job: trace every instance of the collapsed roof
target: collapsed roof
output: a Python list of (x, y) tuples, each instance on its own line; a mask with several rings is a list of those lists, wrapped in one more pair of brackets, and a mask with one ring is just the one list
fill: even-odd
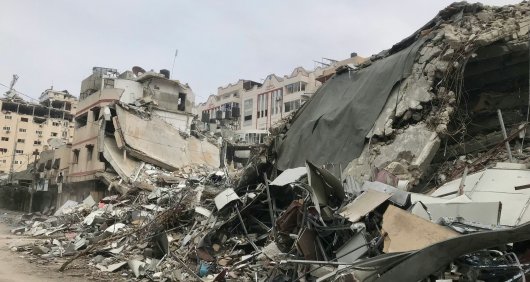
[[(503, 140), (499, 126), (497, 108), (502, 110), (508, 130), (515, 128), (525, 119), (528, 102), (528, 36), (530, 23), (529, 4), (525, 2), (515, 5), (500, 7), (494, 7), (458, 2), (440, 11), (436, 17), (412, 35), (385, 51), (373, 56), (356, 71), (345, 67), (320, 88), (306, 104), (295, 115), (291, 122), (280, 128), (275, 147), (277, 168), (281, 170), (302, 166), (307, 160), (319, 165), (333, 164), (337, 168), (346, 168), (345, 173), (361, 179), (367, 179), (373, 167), (386, 168), (402, 175), (409, 183), (409, 187), (417, 185), (427, 170), (432, 169), (434, 159), (439, 164), (467, 153), (488, 148)], [(487, 145), (477, 140), (482, 146), (466, 147), (462, 143), (478, 136), (487, 139)]]

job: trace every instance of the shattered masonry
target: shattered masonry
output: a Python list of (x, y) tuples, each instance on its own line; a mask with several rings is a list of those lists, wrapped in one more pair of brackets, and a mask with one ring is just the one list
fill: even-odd
[(149, 101), (134, 103), (122, 101), (107, 105), (98, 128), (98, 148), (115, 172), (104, 171), (101, 175), (118, 194), (96, 201), (90, 196), (80, 201), (68, 201), (51, 216), (36, 214), (24, 215), (11, 232), (45, 238), (41, 243), (15, 247), (12, 251), (27, 252), (47, 261), (58, 260), (65, 271), (75, 262), (88, 264), (98, 278), (122, 277), (158, 281), (517, 281), (530, 277), (530, 210), (530, 176), (527, 132), (530, 6), (528, 2), (502, 7), (493, 7), (461, 2), (450, 5), (417, 32), (382, 53), (373, 56), (356, 70), (343, 65), (302, 108), (272, 130), (272, 140), (243, 170), (215, 169), (209, 164), (219, 160), (178, 153), (157, 147), (147, 147), (143, 141), (160, 139), (156, 131), (141, 136), (135, 135), (131, 123), (170, 132), (172, 139), (191, 148), (198, 145), (200, 133), (191, 131), (191, 137), (165, 127), (172, 126), (153, 117)]

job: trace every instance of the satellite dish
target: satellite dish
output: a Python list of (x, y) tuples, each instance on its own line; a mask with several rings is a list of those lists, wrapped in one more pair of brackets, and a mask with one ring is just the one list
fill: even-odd
[(138, 76), (146, 72), (144, 69), (138, 66), (134, 66), (132, 69), (132, 72), (137, 76)]
[(65, 143), (62, 139), (56, 138), (51, 138), (46, 142), (54, 149), (56, 149), (64, 145)]

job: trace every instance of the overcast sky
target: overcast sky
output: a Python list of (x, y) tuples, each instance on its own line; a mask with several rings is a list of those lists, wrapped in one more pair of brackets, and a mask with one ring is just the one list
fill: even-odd
[[(147, 70), (171, 69), (176, 48), (178, 52), (172, 77), (188, 83), (197, 95), (197, 102), (202, 102), (219, 87), (243, 78), (259, 81), (272, 73), (283, 76), (299, 65), (312, 70), (315, 66), (314, 60), (319, 61), (323, 58), (346, 59), (353, 51), (362, 56), (368, 56), (390, 47), (419, 28), (453, 1), (402, 0), (398, 1), (365, 1), (347, 0), (325, 1), (310, 0), (226, 1), (175, 1), (97, 0), (83, 1), (61, 0), (2, 0), (0, 7), (0, 83), (8, 85), (13, 74), (18, 74), (20, 78), (14, 89), (36, 98), (51, 85), (60, 90), (66, 89), (77, 97), (81, 80), (90, 75), (93, 66), (117, 68), (121, 73), (138, 64)], [(493, 5), (513, 4), (520, 1), (500, 0), (484, 0), (484, 4)], [(4, 93), (7, 88), (0, 86), (0, 93)]]

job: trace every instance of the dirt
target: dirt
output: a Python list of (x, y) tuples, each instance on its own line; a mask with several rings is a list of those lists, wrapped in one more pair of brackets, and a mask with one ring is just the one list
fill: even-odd
[[(49, 262), (43, 259), (38, 259), (31, 255), (23, 252), (17, 252), (11, 251), (11, 247), (24, 245), (33, 243), (36, 239), (29, 237), (15, 235), (10, 233), (11, 227), (4, 222), (0, 222), (0, 282), (6, 282), (25, 281), (27, 282), (40, 281), (46, 282), (57, 281), (82, 282), (95, 280), (84, 277), (89, 272), (78, 267), (67, 271), (63, 273), (59, 272), (58, 270), (62, 263), (62, 260)], [(1, 211), (3, 217), (13, 215), (12, 212)], [(36, 260), (32, 264), (30, 260)]]

